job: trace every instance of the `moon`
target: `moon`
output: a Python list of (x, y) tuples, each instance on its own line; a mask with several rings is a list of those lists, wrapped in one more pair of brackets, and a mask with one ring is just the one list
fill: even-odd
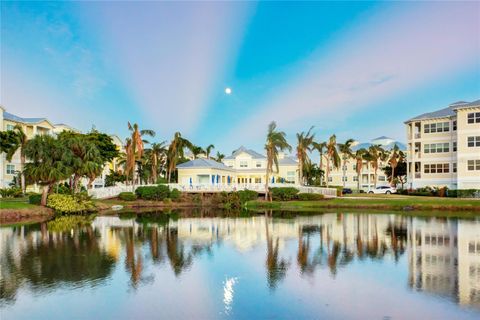
[(229, 95), (232, 93), (232, 89), (230, 87), (226, 87), (228, 88), (225, 88), (225, 92), (228, 96)]

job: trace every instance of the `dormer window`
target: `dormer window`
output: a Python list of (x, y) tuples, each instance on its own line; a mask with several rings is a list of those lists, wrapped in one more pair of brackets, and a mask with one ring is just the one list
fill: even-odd
[(261, 168), (261, 162), (256, 162), (256, 166), (257, 168)]
[(240, 161), (240, 167), (243, 168), (247, 168), (248, 166), (248, 162), (246, 161)]

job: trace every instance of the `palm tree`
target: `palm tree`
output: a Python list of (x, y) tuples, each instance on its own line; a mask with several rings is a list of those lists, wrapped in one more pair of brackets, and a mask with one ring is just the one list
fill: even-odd
[[(323, 170), (323, 159), (324, 153), (326, 146), (327, 143), (325, 142), (312, 142), (312, 147), (318, 151), (320, 156), (319, 161), (319, 169), (322, 170)], [(321, 178), (321, 183), (323, 179), (323, 175)]]
[(392, 169), (390, 180), (391, 185), (394, 186), (395, 184), (394, 180), (395, 174), (395, 170), (399, 163), (403, 161), (404, 159), (404, 154), (400, 149), (396, 143), (389, 154), (388, 164), (389, 163)]
[(386, 153), (384, 149), (379, 145), (373, 145), (369, 147), (367, 157), (371, 165), (374, 170), (374, 188), (376, 188), (377, 184), (377, 173), (380, 161), (384, 161), (386, 158)]
[(304, 184), (303, 172), (303, 168), (309, 160), (307, 151), (311, 151), (311, 146), (313, 142), (314, 136), (311, 132), (313, 126), (306, 132), (297, 133), (297, 152), (298, 166), (299, 174), (298, 172), (299, 180), (299, 184)]
[(343, 169), (342, 167), (343, 172), (342, 179), (343, 183), (343, 187), (345, 187), (346, 168), (347, 162), (348, 164), (348, 159), (353, 157), (353, 152), (351, 148), (352, 144), (354, 143), (354, 139), (348, 139), (345, 143), (341, 144), (338, 144), (338, 148), (342, 156), (343, 164)]
[(49, 135), (37, 135), (26, 143), (25, 148), (25, 156), (32, 161), (26, 164), (23, 172), (28, 179), (40, 184), (44, 186), (42, 192), (41, 204), (45, 206), (47, 203), (47, 197), (53, 185), (57, 182), (66, 179), (71, 175), (71, 171), (68, 165), (66, 165), (71, 157), (71, 151), (64, 146), (59, 140)]
[(27, 136), (20, 125), (16, 124), (13, 129), (14, 134), (13, 137), (14, 137), (13, 142), (8, 149), (6, 153), (6, 159), (10, 162), (17, 150), (20, 150), (20, 159), (22, 171), (21, 174), (21, 187), (23, 194), (26, 191), (25, 176), (23, 172), (25, 165), (26, 159), (25, 152), (25, 148), (27, 141)]
[(133, 154), (134, 161), (133, 166), (133, 176), (132, 181), (133, 189), (135, 189), (135, 161), (141, 159), (143, 155), (144, 151), (144, 143), (150, 143), (142, 138), (146, 135), (153, 137), (155, 136), (155, 131), (146, 129), (144, 130), (139, 130), (138, 124), (134, 123), (132, 126), (128, 121), (128, 128), (131, 133), (131, 154)]
[(327, 159), (326, 174), (326, 186), (328, 187), (329, 183), (330, 163), (331, 161), (332, 167), (332, 168), (337, 169), (340, 165), (341, 162), (337, 147), (336, 139), (336, 135), (332, 135), (329, 139), (326, 145), (326, 155)]
[(204, 154), (206, 154), (206, 152), (202, 147), (194, 145), (193, 145), (189, 148), (191, 151), (194, 159), (197, 159), (199, 155)]
[(209, 158), (210, 160), (210, 155), (211, 151), (216, 147), (212, 144), (208, 145), (205, 149), (205, 152), (204, 152), (208, 160)]
[(355, 152), (354, 157), (356, 164), (355, 171), (356, 169), (357, 177), (357, 189), (360, 193), (360, 186), (361, 174), (363, 165), (364, 157), (367, 152), (367, 150), (363, 148), (361, 148)]
[(176, 169), (176, 164), (179, 158), (184, 156), (184, 148), (186, 147), (192, 149), (193, 145), (190, 141), (182, 137), (180, 132), (176, 132), (169, 146), (167, 153), (167, 164), (168, 168), (167, 171), (168, 179), (168, 183), (170, 183), (171, 179), (172, 172)]
[(291, 147), (286, 140), (286, 136), (285, 132), (276, 130), (277, 126), (273, 120), (269, 125), (267, 135), (265, 148), (267, 155), (266, 182), (265, 180), (265, 200), (268, 200), (269, 192), (269, 187), (268, 189), (270, 173), (273, 173), (273, 166), (275, 163), (276, 171), (278, 173), (278, 151), (291, 150)]
[(216, 161), (221, 162), (222, 162), (225, 157), (226, 156), (218, 151), (217, 152), (216, 157)]
[(167, 151), (166, 146), (166, 141), (163, 141), (159, 143), (153, 143), (148, 151), (148, 159), (150, 163), (151, 167), (152, 178), (154, 183), (157, 181), (158, 177), (158, 168), (160, 159), (165, 156)]

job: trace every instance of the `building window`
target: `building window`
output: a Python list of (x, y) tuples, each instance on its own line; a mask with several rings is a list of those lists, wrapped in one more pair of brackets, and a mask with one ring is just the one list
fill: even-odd
[(453, 173), (456, 173), (457, 171), (457, 163), (455, 162), (453, 163), (452, 164), (452, 169)]
[(384, 176), (379, 176), (378, 179), (378, 181), (386, 181), (386, 177)]
[(261, 178), (257, 178), (259, 177), (255, 178), (255, 183), (261, 183)]
[(473, 137), (468, 137), (468, 139), (467, 143), (468, 147), (480, 147), (480, 136), (471, 136)]
[(15, 165), (11, 164), (7, 164), (6, 167), (6, 173), (9, 174), (15, 174)]
[(452, 145), (453, 152), (456, 152), (457, 150), (457, 142), (453, 142)]
[(448, 163), (444, 163), (442, 164), (425, 164), (424, 167), (424, 173), (428, 174), (429, 173), (449, 173), (449, 165)]
[(343, 182), (347, 182), (348, 181), (348, 177), (346, 176), (342, 176), (342, 180)]
[(479, 123), (480, 123), (480, 112), (475, 112), (477, 113), (468, 113), (467, 118), (467, 120), (468, 124)]
[(457, 129), (457, 122), (455, 119), (452, 123), (453, 131), (456, 131)]
[(332, 177), (328, 177), (328, 181), (331, 182), (333, 181)]
[(424, 147), (424, 153), (436, 153), (449, 152), (449, 143), (434, 143), (432, 144), (425, 144)]
[(357, 166), (355, 163), (353, 166), (353, 170), (356, 171), (357, 170)]
[(450, 126), (449, 122), (442, 122), (438, 123), (424, 124), (424, 133), (431, 133), (444, 132), (448, 132), (449, 130), (449, 126)]
[(248, 162), (246, 161), (240, 161), (240, 166), (241, 168), (245, 168), (248, 167)]
[(353, 181), (358, 182), (358, 176), (354, 176), (353, 179)]
[(256, 162), (256, 166), (257, 168), (261, 168), (261, 162)]
[(14, 125), (10, 124), (7, 124), (6, 129), (8, 131), (13, 131), (14, 129)]
[(467, 167), (468, 171), (480, 171), (480, 160), (468, 160), (467, 163)]

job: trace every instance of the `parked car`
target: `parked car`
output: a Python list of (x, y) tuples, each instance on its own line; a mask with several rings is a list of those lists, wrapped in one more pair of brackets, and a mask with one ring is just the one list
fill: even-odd
[(374, 189), (369, 190), (369, 192), (367, 193), (374, 194), (390, 194), (397, 193), (397, 189), (395, 187), (387, 186), (379, 186)]
[(342, 194), (350, 194), (354, 193), (352, 191), (352, 189), (348, 188), (343, 188), (342, 190)]

